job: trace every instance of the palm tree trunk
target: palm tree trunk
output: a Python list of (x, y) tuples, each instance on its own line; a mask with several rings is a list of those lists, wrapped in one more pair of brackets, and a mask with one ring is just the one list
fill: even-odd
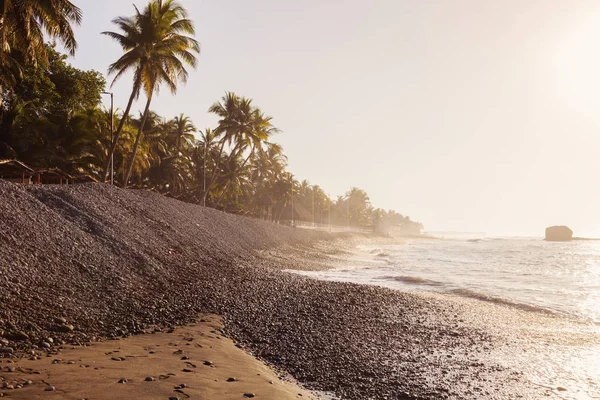
[(143, 130), (147, 119), (152, 98), (152, 92), (148, 97), (143, 116), (141, 121), (136, 139), (132, 153), (130, 157), (128, 170), (124, 181), (122, 185), (123, 188), (126, 188), (128, 184), (133, 168), (135, 161), (135, 159), (141, 138), (143, 134)]
[(132, 106), (133, 102), (137, 96), (139, 89), (141, 78), (138, 78), (135, 83), (130, 97), (127, 106), (119, 123), (117, 130), (114, 134), (113, 141), (110, 148), (107, 159), (106, 159), (102, 175), (104, 182), (106, 182), (109, 168), (110, 168), (110, 162), (113, 157), (119, 138), (123, 128)]
[[(220, 164), (225, 143), (225, 141), (223, 138), (217, 159), (217, 161), (207, 188), (205, 191), (203, 198), (203, 202), (205, 203), (208, 195), (217, 176)], [(236, 143), (236, 148), (235, 146), (233, 153), (232, 151), (232, 155), (235, 150), (237, 150), (238, 145)]]
[[(217, 208), (220, 204), (225, 194), (231, 185), (233, 181), (233, 179), (230, 179), (227, 184), (225, 188), (221, 194), (217, 202), (216, 206)], [(240, 170), (242, 170), (254, 153), (254, 149), (253, 149), (243, 163), (239, 169)]]

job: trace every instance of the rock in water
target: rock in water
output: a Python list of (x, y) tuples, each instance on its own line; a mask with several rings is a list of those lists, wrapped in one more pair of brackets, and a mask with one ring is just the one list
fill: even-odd
[(550, 241), (571, 241), (573, 238), (573, 231), (566, 226), (554, 226), (546, 228), (545, 234), (545, 240)]

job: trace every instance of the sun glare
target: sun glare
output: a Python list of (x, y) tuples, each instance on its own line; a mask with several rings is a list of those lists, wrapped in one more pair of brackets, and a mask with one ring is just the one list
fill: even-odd
[(600, 107), (600, 51), (598, 47), (598, 37), (600, 37), (600, 14), (595, 14), (574, 22), (565, 33), (558, 47), (556, 54), (556, 61), (561, 77), (559, 81), (563, 82), (565, 90), (565, 99), (570, 107), (576, 109), (587, 117), (600, 123), (599, 113)]

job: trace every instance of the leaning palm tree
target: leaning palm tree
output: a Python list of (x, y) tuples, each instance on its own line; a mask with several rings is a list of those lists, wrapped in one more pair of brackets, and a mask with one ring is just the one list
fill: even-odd
[(0, 85), (4, 86), (12, 84), (21, 73), (21, 66), (18, 58), (34, 65), (47, 63), (47, 55), (44, 43), (45, 35), (51, 38), (60, 40), (72, 56), (78, 46), (72, 28), (72, 24), (79, 25), (82, 19), (82, 14), (80, 9), (67, 0), (0, 0)]
[[(193, 35), (195, 31), (193, 22), (187, 18), (187, 12), (176, 0), (152, 0), (141, 13), (136, 7), (134, 17), (119, 17), (113, 21), (123, 33), (113, 32), (102, 32), (118, 42), (125, 52), (116, 62), (110, 65), (109, 74), (115, 74), (113, 84), (128, 71), (134, 71), (134, 79), (132, 91), (122, 119), (115, 133), (108, 159), (105, 163), (104, 172), (105, 178), (108, 171), (110, 155), (114, 152), (126, 118), (129, 114), (133, 101), (138, 98), (142, 88), (148, 97), (143, 115), (147, 115), (153, 96), (158, 90), (162, 83), (166, 83), (172, 93), (176, 92), (178, 81), (186, 82), (188, 73), (183, 64), (187, 64), (195, 68), (197, 62), (195, 54), (201, 52), (198, 42), (188, 35)], [(138, 147), (146, 120), (142, 117), (137, 143), (133, 151)], [(128, 171), (124, 186), (130, 174)], [(131, 159), (136, 158), (133, 154)]]

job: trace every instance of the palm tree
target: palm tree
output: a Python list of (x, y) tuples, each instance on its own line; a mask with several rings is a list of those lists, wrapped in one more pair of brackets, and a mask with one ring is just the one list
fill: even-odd
[(193, 143), (195, 138), (193, 133), (197, 131), (197, 129), (189, 117), (182, 114), (178, 115), (180, 116), (174, 118), (173, 123), (173, 130), (172, 134), (175, 138), (175, 147), (178, 152), (181, 152), (183, 142), (189, 143)]
[[(121, 29), (122, 33), (114, 32), (102, 32), (106, 35), (116, 40), (125, 52), (118, 60), (109, 66), (109, 74), (116, 74), (112, 84), (129, 71), (134, 71), (134, 81), (131, 95), (123, 116), (115, 133), (109, 156), (105, 162), (104, 177), (108, 172), (110, 155), (114, 153), (121, 132), (134, 100), (138, 98), (142, 88), (148, 96), (143, 116), (147, 116), (153, 95), (159, 88), (161, 83), (166, 83), (173, 94), (176, 90), (178, 81), (186, 82), (188, 74), (183, 63), (195, 68), (197, 61), (194, 53), (200, 53), (200, 48), (198, 42), (189, 36), (195, 33), (193, 22), (187, 18), (187, 11), (174, 0), (152, 0), (141, 13), (136, 6), (134, 17), (119, 17), (112, 21)], [(135, 147), (134, 152), (138, 149), (145, 121), (143, 117)], [(129, 168), (126, 178), (130, 175)], [(131, 156), (132, 161), (136, 155)]]
[(218, 145), (215, 134), (211, 128), (206, 128), (205, 131), (200, 133), (202, 139), (196, 143), (195, 149), (192, 155), (192, 161), (196, 166), (196, 182), (202, 182), (201, 189), (199, 184), (197, 193), (202, 193), (202, 202), (204, 206), (205, 204), (207, 196), (205, 196), (207, 190), (206, 183), (207, 171), (209, 164), (215, 165), (216, 154)]
[(47, 63), (47, 55), (44, 43), (45, 35), (51, 38), (60, 40), (72, 56), (75, 52), (77, 44), (71, 24), (79, 25), (83, 17), (80, 9), (67, 0), (0, 0), (0, 89), (4, 86), (12, 85), (21, 73), (21, 63), (17, 60), (21, 59), (34, 65)]
[[(252, 156), (256, 148), (268, 140), (271, 135), (280, 131), (271, 124), (271, 117), (267, 117), (257, 108), (252, 105), (252, 100), (228, 92), (221, 100), (210, 107), (209, 112), (217, 114), (221, 118), (218, 126), (215, 130), (215, 134), (220, 138), (220, 147), (216, 165), (213, 171), (205, 196), (210, 192), (220, 170), (220, 162), (224, 149), (225, 144), (235, 144), (229, 155), (229, 160), (239, 157), (245, 151), (249, 149), (250, 153), (245, 159), (241, 167), (243, 169)], [(220, 204), (231, 183), (229, 179), (216, 204)]]
[[(243, 170), (248, 162), (252, 157), (257, 148), (261, 147), (272, 135), (280, 131), (270, 123), (272, 118), (264, 115), (258, 108), (254, 108), (251, 113), (251, 117), (248, 122), (245, 129), (238, 131), (235, 137), (237, 148), (237, 154), (234, 149), (231, 155), (233, 157), (241, 156), (244, 151), (249, 149), (249, 153), (240, 166), (240, 170)], [(216, 206), (219, 206), (224, 196), (234, 180), (230, 179), (222, 192)]]
[[(245, 128), (246, 119), (250, 112), (251, 108), (251, 100), (237, 96), (234, 92), (226, 92), (225, 96), (222, 98), (221, 102), (216, 102), (209, 108), (209, 112), (213, 113), (221, 117), (218, 126), (214, 131), (215, 137), (220, 138), (220, 147), (216, 158), (216, 162), (208, 184), (208, 190), (205, 190), (203, 201), (205, 203), (219, 172), (225, 145), (230, 145), (239, 131)], [(233, 152), (237, 149), (237, 142)]]
[(251, 163), (252, 179), (256, 188), (254, 200), (254, 207), (260, 210), (260, 217), (264, 218), (265, 210), (268, 218), (268, 206), (272, 206), (274, 196), (273, 192), (275, 183), (284, 171), (287, 164), (287, 157), (283, 154), (283, 150), (280, 145), (273, 143), (265, 143), (265, 145), (258, 148)]

